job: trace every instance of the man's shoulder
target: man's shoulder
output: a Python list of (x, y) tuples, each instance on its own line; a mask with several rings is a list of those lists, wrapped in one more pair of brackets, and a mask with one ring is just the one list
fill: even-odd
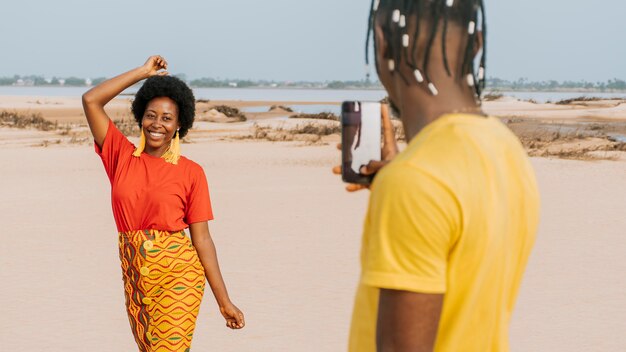
[(392, 193), (398, 196), (424, 194), (431, 192), (437, 192), (437, 189), (444, 188), (448, 188), (446, 180), (441, 178), (439, 174), (422, 163), (417, 163), (413, 160), (398, 159), (393, 161), (383, 168), (376, 177), (372, 186), (372, 193)]
[(518, 138), (497, 118), (471, 115), (451, 115), (435, 122), (412, 140), (407, 147), (399, 156), (399, 161), (435, 175), (439, 178), (453, 178), (460, 173), (469, 173), (484, 172), (488, 165), (504, 167), (511, 164), (512, 159), (524, 164), (528, 158), (526, 153)]

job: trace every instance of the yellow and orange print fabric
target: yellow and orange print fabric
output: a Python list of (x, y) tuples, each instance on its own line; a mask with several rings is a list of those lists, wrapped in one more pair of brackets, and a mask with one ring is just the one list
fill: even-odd
[(134, 337), (141, 352), (170, 351), (189, 351), (199, 309), (205, 286), (205, 278), (204, 271), (196, 252), (190, 240), (183, 231), (172, 233), (154, 230), (119, 232), (119, 246), (125, 293), (127, 312)]

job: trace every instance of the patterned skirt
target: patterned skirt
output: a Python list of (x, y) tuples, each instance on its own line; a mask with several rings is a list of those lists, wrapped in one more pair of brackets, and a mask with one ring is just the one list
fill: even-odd
[(195, 249), (183, 231), (172, 233), (154, 230), (119, 232), (119, 246), (125, 293), (127, 312), (134, 337), (141, 352), (166, 351), (189, 351), (199, 309), (205, 286), (205, 278), (204, 271)]

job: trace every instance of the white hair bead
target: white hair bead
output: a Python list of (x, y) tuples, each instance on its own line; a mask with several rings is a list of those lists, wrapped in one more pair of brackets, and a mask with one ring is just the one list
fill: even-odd
[(409, 36), (408, 34), (404, 34), (402, 37), (402, 43), (405, 48), (408, 48), (409, 44)]
[(393, 11), (392, 16), (392, 20), (393, 22), (398, 23), (400, 20), (400, 10), (397, 9)]
[(434, 84), (432, 82), (428, 84), (428, 88), (432, 94), (433, 96), (437, 96), (438, 95), (438, 91)]
[(402, 29), (403, 28), (406, 26), (406, 19), (405, 15), (401, 15), (400, 18), (399, 25)]
[(380, 0), (375, 0), (375, 1), (373, 5), (373, 9), (375, 12), (378, 8), (380, 3)]
[(476, 25), (474, 21), (470, 21), (468, 25), (468, 33), (471, 35), (473, 35), (475, 31), (475, 27)]
[(454, 0), (447, 0), (446, 3), (447, 7), (452, 7), (454, 3)]
[(389, 60), (388, 61), (388, 67), (389, 71), (394, 71), (395, 69), (395, 61), (391, 59)]
[(471, 87), (473, 87), (474, 86), (475, 82), (473, 74), (469, 73), (471, 74), (468, 74), (466, 78), (467, 80), (468, 85)]
[(485, 71), (484, 67), (480, 66), (482, 67), (479, 67), (478, 76), (479, 80), (483, 80), (485, 75)]
[(416, 69), (415, 71), (414, 69), (414, 75), (418, 83), (422, 83), (424, 80), (424, 78), (420, 70)]

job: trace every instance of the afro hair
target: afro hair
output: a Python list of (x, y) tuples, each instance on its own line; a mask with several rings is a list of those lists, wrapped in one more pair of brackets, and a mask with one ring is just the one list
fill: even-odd
[(191, 89), (181, 79), (171, 76), (154, 76), (147, 79), (143, 85), (136, 94), (131, 109), (136, 121), (141, 129), (143, 116), (148, 103), (153, 99), (157, 97), (167, 97), (173, 100), (177, 105), (179, 112), (178, 118), (180, 125), (179, 133), (181, 138), (185, 136), (190, 128), (192, 127), (195, 115), (195, 98)]

